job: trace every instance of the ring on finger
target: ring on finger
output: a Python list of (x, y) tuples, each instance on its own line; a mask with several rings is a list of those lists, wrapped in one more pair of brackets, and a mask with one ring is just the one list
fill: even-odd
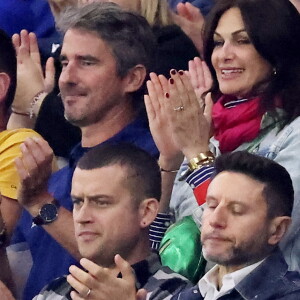
[(172, 109), (175, 111), (183, 111), (184, 110), (184, 106), (180, 105), (182, 106), (179, 106)]
[(87, 298), (90, 294), (91, 293), (91, 289), (88, 289), (88, 290), (84, 298)]

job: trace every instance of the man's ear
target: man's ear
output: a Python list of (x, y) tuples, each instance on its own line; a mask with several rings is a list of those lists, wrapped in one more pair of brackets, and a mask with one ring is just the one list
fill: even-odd
[(2, 102), (6, 97), (10, 84), (10, 78), (7, 73), (1, 72), (0, 75), (0, 102)]
[(124, 79), (124, 85), (125, 83), (124, 91), (127, 93), (129, 93), (137, 91), (142, 85), (145, 79), (146, 75), (146, 69), (144, 65), (139, 64), (130, 69)]
[(158, 212), (159, 204), (158, 200), (154, 198), (148, 198), (144, 200), (140, 203), (139, 210), (140, 224), (141, 228), (145, 228), (149, 226), (154, 220)]
[(279, 243), (284, 235), (286, 233), (291, 222), (291, 218), (287, 216), (278, 216), (280, 217), (276, 217), (271, 221), (270, 228), (270, 235), (268, 241), (269, 244), (271, 245), (275, 245)]

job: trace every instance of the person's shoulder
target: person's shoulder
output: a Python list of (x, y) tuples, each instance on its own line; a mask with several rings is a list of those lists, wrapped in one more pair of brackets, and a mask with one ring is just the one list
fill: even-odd
[(3, 155), (12, 155), (13, 152), (14, 154), (15, 155), (19, 155), (21, 152), (20, 146), (27, 138), (40, 137), (40, 135), (34, 131), (29, 129), (17, 129), (13, 130), (6, 130), (1, 132), (0, 135), (0, 154)]
[(0, 145), (2, 145), (5, 143), (12, 143), (10, 142), (16, 143), (20, 143), (24, 142), (27, 138), (40, 137), (41, 137), (38, 133), (31, 129), (23, 128), (19, 129), (7, 130), (1, 132), (0, 135)]
[(181, 275), (175, 272), (168, 267), (162, 265), (153, 276), (149, 278), (148, 282), (144, 287), (148, 292), (149, 299), (157, 300), (169, 298), (171, 296), (176, 295), (182, 291), (186, 289), (191, 287), (192, 285), (188, 280), (188, 279)]

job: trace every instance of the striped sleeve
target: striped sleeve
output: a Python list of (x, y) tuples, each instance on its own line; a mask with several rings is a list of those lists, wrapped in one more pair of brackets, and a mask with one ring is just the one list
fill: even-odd
[(157, 217), (155, 219), (150, 226), (149, 234), (149, 238), (151, 243), (151, 248), (154, 250), (158, 250), (159, 248), (160, 243), (166, 231), (170, 225), (171, 223), (171, 219), (172, 215), (168, 213), (158, 213)]
[(211, 177), (214, 172), (214, 167), (212, 166), (204, 166), (194, 171), (188, 176), (186, 180), (189, 185), (190, 185), (194, 192), (194, 194), (199, 205), (201, 205), (205, 203), (206, 194), (208, 186), (211, 180)]

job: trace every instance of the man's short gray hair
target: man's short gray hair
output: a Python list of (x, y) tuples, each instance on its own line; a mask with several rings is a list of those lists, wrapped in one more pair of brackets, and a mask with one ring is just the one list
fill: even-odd
[(111, 47), (114, 56), (117, 64), (117, 72), (120, 77), (124, 77), (130, 69), (139, 64), (144, 65), (148, 72), (151, 67), (152, 61), (154, 57), (155, 41), (151, 28), (147, 21), (141, 16), (133, 12), (127, 11), (122, 9), (117, 5), (113, 3), (103, 2), (95, 2), (79, 7), (70, 7), (62, 14), (57, 24), (59, 29), (64, 33), (68, 30), (74, 28), (94, 32)]

